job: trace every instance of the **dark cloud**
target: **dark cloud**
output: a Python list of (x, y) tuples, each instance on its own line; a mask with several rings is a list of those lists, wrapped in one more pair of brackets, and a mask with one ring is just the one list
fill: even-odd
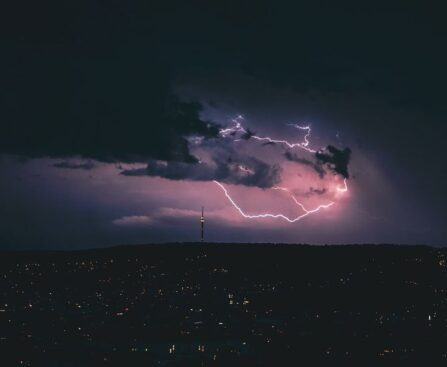
[(80, 163), (78, 163), (67, 161), (63, 161), (61, 162), (56, 163), (52, 166), (59, 168), (74, 169), (79, 169), (90, 170), (94, 168), (95, 168), (95, 164), (91, 161), (84, 162)]
[(149, 158), (190, 162), (195, 162), (196, 158), (189, 151), (187, 136), (196, 135), (210, 138), (218, 136), (218, 125), (200, 119), (202, 107), (199, 103), (180, 100), (172, 91), (173, 72), (161, 62), (138, 50), (122, 50), (109, 54), (110, 50), (101, 49), (105, 45), (98, 45), (98, 51), (86, 52), (73, 46), (66, 49), (37, 44), (33, 47), (23, 47), (5, 51), (6, 57), (0, 60), (0, 106), (2, 125), (0, 137), (0, 153), (13, 154), (28, 157), (66, 157), (77, 156), (109, 162), (145, 162)]
[(326, 173), (326, 172), (322, 166), (318, 163), (313, 162), (310, 160), (300, 157), (295, 154), (290, 152), (291, 151), (286, 151), (284, 154), (287, 160), (291, 161), (308, 166), (312, 167), (319, 176), (321, 178), (323, 178)]
[(324, 152), (317, 152), (315, 155), (319, 161), (325, 164), (329, 164), (330, 168), (335, 172), (341, 175), (345, 178), (349, 178), (348, 166), (351, 156), (351, 152), (350, 148), (345, 148), (344, 150), (340, 150), (333, 146), (329, 145), (326, 149), (328, 153)]
[(262, 143), (262, 146), (271, 146), (269, 145), (273, 146), (277, 144), (274, 142), (269, 141), (267, 142)]
[(248, 127), (245, 132), (241, 135), (241, 139), (248, 140), (254, 135), (255, 135), (255, 132), (251, 131)]
[(162, 177), (173, 180), (180, 180), (209, 181), (216, 180), (231, 184), (238, 184), (248, 186), (254, 186), (262, 188), (269, 188), (280, 182), (281, 169), (279, 165), (270, 165), (253, 157), (238, 157), (237, 159), (231, 158), (224, 160), (216, 157), (212, 163), (193, 163), (166, 161), (153, 161), (149, 162), (146, 168), (141, 168), (121, 171), (121, 174), (129, 176), (155, 176)]
[[(328, 223), (326, 241), (373, 240), (421, 241), (445, 244), (445, 218), (447, 174), (445, 162), (431, 158), (443, 155), (446, 132), (447, 63), (445, 12), (435, 4), (422, 5), (401, 0), (365, 6), (358, 2), (343, 6), (337, 2), (291, 2), (277, 7), (274, 2), (208, 2), (196, 7), (185, 1), (163, 2), (113, 2), (78, 0), (43, 2), (26, 0), (5, 2), (9, 9), (0, 23), (2, 52), (0, 59), (0, 153), (17, 153), (21, 158), (43, 156), (61, 157), (80, 156), (109, 161), (151, 161), (150, 158), (185, 164), (183, 176), (218, 178), (216, 164), (204, 170), (196, 161), (184, 137), (190, 134), (214, 137), (217, 129), (200, 118), (200, 105), (180, 102), (171, 91), (172, 86), (203, 85), (202, 100), (225, 115), (239, 113), (260, 117), (253, 128), (279, 132), (279, 121), (311, 121), (322, 140), (340, 130), (344, 142), (360, 153), (348, 172), (359, 176), (359, 185), (346, 202), (350, 207), (331, 228)], [(37, 177), (34, 171), (26, 171), (28, 184), (14, 194), (17, 185), (6, 179), (6, 169), (2, 168), (0, 218), (4, 224), (0, 242), (10, 244), (16, 236), (24, 236), (23, 243), (29, 245), (37, 242), (35, 232), (22, 229), (39, 227), (43, 246), (54, 230), (60, 234), (52, 241), (56, 244), (89, 242), (104, 226), (97, 220), (110, 214), (109, 200), (96, 200), (105, 189), (84, 200), (84, 195), (91, 187), (87, 184), (79, 195), (67, 195), (67, 181), (48, 189), (54, 177), (42, 182), (40, 191), (35, 190)], [(314, 167), (322, 174), (331, 169), (347, 178), (349, 154), (344, 154), (344, 163), (328, 150), (320, 152)], [(301, 231), (277, 231), (275, 239), (322, 241), (319, 229), (301, 237)], [(235, 164), (221, 160), (219, 175), (239, 183), (244, 170), (231, 171)], [(241, 232), (223, 230), (215, 238), (242, 235), (248, 237), (248, 228)], [(108, 197), (116, 202), (125, 192), (120, 185), (119, 190), (108, 192)], [(364, 178), (375, 177), (377, 166), (386, 178), (383, 182)], [(267, 187), (274, 176), (267, 165), (267, 182), (254, 180)], [(396, 195), (383, 196), (388, 186), (397, 188)], [(175, 175), (171, 173), (152, 168), (151, 175)], [(189, 227), (184, 230), (167, 231), (167, 237), (176, 233), (188, 235)], [(265, 240), (257, 228), (250, 240)], [(353, 236), (353, 217), (358, 223), (359, 237)], [(94, 242), (102, 244), (114, 235), (108, 233)], [(394, 197), (400, 210), (388, 210)], [(26, 165), (12, 164), (15, 168), (26, 169), (35, 160)], [(133, 174), (149, 174), (146, 168)], [(408, 159), (408, 146), (415, 153)], [(54, 196), (52, 205), (46, 193)], [(99, 211), (103, 201), (109, 204)], [(141, 180), (127, 180), (129, 185)], [(122, 237), (124, 243), (133, 237)], [(77, 190), (80, 180), (71, 190)], [(65, 202), (71, 196), (73, 204)]]
[(316, 188), (310, 187), (308, 191), (304, 194), (307, 198), (308, 197), (316, 195), (322, 195), (326, 193), (327, 191), (327, 189), (325, 188)]

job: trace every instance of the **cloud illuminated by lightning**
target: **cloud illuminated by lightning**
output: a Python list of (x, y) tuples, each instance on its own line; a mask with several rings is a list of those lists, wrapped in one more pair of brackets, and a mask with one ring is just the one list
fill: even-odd
[[(256, 135), (250, 135), (250, 138), (260, 141), (265, 141), (271, 143), (279, 144), (283, 144), (287, 146), (292, 149), (297, 147), (305, 150), (311, 153), (315, 153), (318, 151), (308, 147), (309, 143), (308, 139), (311, 134), (311, 130), (310, 126), (303, 126), (295, 124), (287, 124), (297, 129), (306, 131), (305, 135), (302, 142), (291, 143), (286, 140), (276, 139), (267, 136), (263, 137)], [(233, 119), (234, 126), (229, 128), (219, 130), (222, 137), (226, 137), (229, 135), (234, 134), (238, 132), (244, 134), (250, 134), (250, 132), (243, 127), (241, 122), (245, 119), (240, 115)], [(236, 139), (236, 141), (240, 141), (240, 139)]]
[(213, 182), (217, 184), (223, 191), (225, 195), (230, 202), (239, 212), (244, 218), (252, 219), (269, 218), (280, 218), (292, 223), (296, 222), (309, 215), (317, 212), (322, 209), (326, 209), (332, 206), (335, 202), (331, 202), (327, 204), (320, 205), (316, 208), (311, 210), (307, 210), (302, 203), (298, 202), (294, 196), (292, 196), (296, 204), (300, 206), (304, 212), (304, 213), (296, 217), (292, 218), (280, 213), (278, 214), (266, 213), (251, 215), (253, 214), (246, 214), (236, 203), (232, 198), (225, 187), (219, 182), (214, 180)]
[[(298, 129), (306, 131), (302, 142), (290, 142), (286, 140), (276, 139), (267, 136), (263, 137), (253, 134), (242, 126), (243, 117), (240, 115), (233, 119), (234, 126), (232, 127), (220, 130), (220, 136), (225, 137), (239, 133), (245, 134), (249, 138), (260, 141), (265, 141), (269, 143), (283, 144), (291, 149), (295, 148), (299, 148), (311, 153), (316, 153), (317, 150), (308, 147), (311, 130), (310, 126), (303, 126), (295, 124), (290, 124), (288, 125)], [(233, 199), (226, 188), (219, 182), (215, 180), (213, 182), (222, 189), (226, 197), (235, 209), (245, 218), (250, 219), (273, 218), (277, 218), (285, 220), (290, 223), (296, 222), (311, 214), (316, 213), (323, 209), (328, 209), (336, 203), (334, 202), (330, 202), (326, 204), (322, 204), (313, 209), (308, 210), (302, 203), (298, 201), (294, 195), (290, 193), (289, 189), (282, 187), (273, 187), (272, 190), (280, 190), (289, 193), (292, 199), (295, 203), (304, 213), (294, 217), (289, 217), (281, 213), (274, 214), (269, 212), (257, 214), (247, 214)], [(348, 190), (347, 179), (345, 178), (343, 182), (343, 186), (337, 186), (335, 190), (339, 193), (346, 193)], [(235, 139), (235, 141), (239, 141), (242, 139)]]
[(338, 192), (343, 193), (348, 191), (347, 180), (348, 179), (344, 178), (344, 183), (343, 187), (338, 186), (337, 189)]

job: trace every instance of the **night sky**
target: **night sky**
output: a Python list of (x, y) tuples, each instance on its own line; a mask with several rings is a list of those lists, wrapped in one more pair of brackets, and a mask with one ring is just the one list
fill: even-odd
[[(384, 2), (293, 2), (287, 3), (255, 1), (190, 2), (74, 1), (37, 2), (13, 1), (0, 20), (0, 249), (75, 249), (123, 244), (199, 240), (201, 205), (206, 209), (206, 240), (226, 242), (277, 242), (321, 244), (358, 243), (446, 244), (447, 166), (445, 160), (447, 76), (446, 25), (442, 9), (427, 4), (413, 5), (406, 1)], [(226, 196), (220, 183), (246, 215), (284, 215), (278, 218), (244, 218)], [(322, 205), (328, 205), (292, 223), (288, 221)]]

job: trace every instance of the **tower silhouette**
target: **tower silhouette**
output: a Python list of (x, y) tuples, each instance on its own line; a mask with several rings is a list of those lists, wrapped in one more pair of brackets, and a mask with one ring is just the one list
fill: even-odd
[(201, 242), (204, 242), (204, 221), (205, 223), (204, 214), (204, 208), (202, 205), (202, 213), (200, 221), (201, 223)]

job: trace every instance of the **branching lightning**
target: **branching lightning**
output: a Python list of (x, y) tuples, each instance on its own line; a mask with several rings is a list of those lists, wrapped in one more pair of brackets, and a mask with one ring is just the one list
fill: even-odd
[[(239, 133), (247, 140), (250, 138), (255, 140), (268, 142), (269, 143), (286, 145), (289, 149), (299, 148), (311, 153), (315, 153), (318, 151), (309, 147), (309, 141), (311, 134), (311, 130), (310, 126), (304, 126), (296, 124), (290, 124), (288, 125), (300, 130), (306, 131), (302, 142), (290, 142), (286, 140), (276, 139), (266, 136), (265, 137), (256, 135), (242, 126), (243, 117), (240, 115), (231, 120), (235, 124), (232, 127), (220, 130), (220, 135), (223, 137), (233, 136)], [(297, 200), (296, 196), (292, 194), (288, 188), (282, 187), (273, 187), (272, 190), (280, 190), (288, 193), (294, 202), (304, 213), (294, 217), (289, 217), (281, 213), (275, 214), (267, 212), (268, 213), (254, 214), (247, 214), (235, 201), (231, 196), (226, 188), (219, 182), (215, 180), (213, 182), (220, 187), (229, 201), (236, 210), (240, 213), (242, 217), (249, 219), (272, 218), (277, 218), (282, 219), (290, 223), (296, 222), (311, 214), (316, 213), (323, 209), (328, 209), (336, 203), (332, 201), (326, 204), (322, 204), (313, 209), (308, 210), (302, 203)], [(348, 190), (347, 179), (344, 178), (342, 186), (338, 185), (335, 190), (339, 193), (346, 193)], [(242, 141), (238, 137), (235, 141)]]
[(343, 187), (338, 186), (337, 189), (338, 192), (343, 193), (348, 191), (347, 180), (345, 177), (343, 183), (344, 181)]
[[(244, 134), (250, 134), (250, 138), (261, 141), (278, 144), (283, 144), (287, 146), (292, 149), (297, 147), (303, 149), (308, 152), (312, 153), (316, 153), (317, 151), (308, 147), (309, 143), (308, 139), (311, 134), (311, 130), (310, 126), (303, 126), (295, 124), (287, 124), (297, 129), (306, 131), (305, 135), (302, 142), (297, 142), (293, 143), (286, 141), (288, 140), (274, 139), (267, 136), (263, 137), (256, 135), (251, 135), (250, 131), (246, 129), (242, 126), (241, 121), (243, 121), (243, 117), (240, 115), (233, 119), (234, 126), (229, 128), (219, 130), (222, 137), (227, 137), (228, 135), (232, 135), (238, 132)], [(240, 141), (242, 139), (235, 139), (236, 141)]]
[(304, 213), (296, 217), (292, 218), (280, 213), (279, 214), (265, 213), (253, 215), (245, 213), (236, 203), (232, 198), (225, 187), (219, 182), (214, 180), (213, 182), (217, 184), (223, 191), (225, 195), (230, 202), (239, 212), (244, 218), (252, 219), (267, 218), (280, 218), (292, 223), (296, 222), (310, 214), (317, 212), (322, 209), (327, 209), (335, 203), (331, 202), (327, 204), (321, 205), (314, 209), (308, 210), (304, 207), (302, 203), (298, 202), (294, 196), (292, 196), (296, 204), (300, 206), (303, 209)]

